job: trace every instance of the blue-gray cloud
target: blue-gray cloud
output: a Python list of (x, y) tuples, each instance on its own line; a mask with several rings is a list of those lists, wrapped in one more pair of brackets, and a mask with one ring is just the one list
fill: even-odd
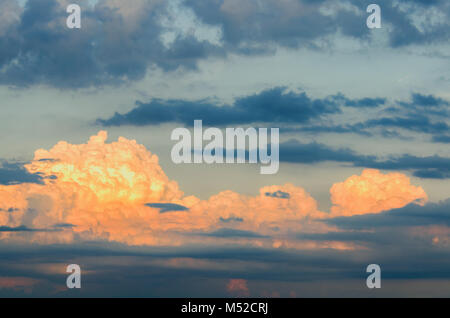
[(135, 126), (154, 125), (165, 123), (180, 123), (191, 127), (196, 119), (202, 119), (205, 125), (221, 126), (235, 124), (267, 123), (280, 124), (302, 124), (322, 118), (323, 116), (340, 113), (342, 107), (376, 107), (385, 104), (385, 98), (349, 99), (341, 94), (329, 96), (322, 99), (315, 99), (310, 97), (304, 92), (297, 93), (282, 87), (276, 87), (251, 95), (237, 98), (232, 105), (224, 105), (204, 100), (195, 101), (155, 99), (148, 103), (136, 102), (137, 107), (125, 114), (116, 113), (109, 119), (98, 119), (97, 123), (106, 126), (137, 125)]
[[(17, 9), (10, 14), (19, 16), (19, 21), (10, 24), (4, 35), (0, 35), (0, 84), (19, 86), (27, 86), (35, 84), (45, 84), (62, 88), (74, 88), (109, 85), (142, 79), (150, 66), (156, 66), (167, 71), (183, 66), (189, 69), (195, 68), (197, 60), (213, 54), (214, 47), (206, 41), (200, 41), (192, 36), (177, 37), (171, 47), (166, 47), (161, 40), (164, 29), (158, 21), (167, 13), (167, 2), (148, 1), (141, 9), (143, 18), (131, 21), (132, 18), (121, 15), (119, 11), (108, 5), (109, 0), (102, 0), (94, 7), (82, 6), (82, 29), (68, 29), (65, 23), (67, 17), (66, 8), (60, 5), (57, 0), (35, 0), (26, 2), (24, 10)], [(128, 26), (132, 23), (137, 24), (132, 29)], [(8, 5), (5, 10), (13, 10)]]
[(22, 225), (20, 226), (14, 227), (4, 226), (0, 226), (0, 232), (51, 232), (60, 231), (57, 229), (46, 229), (30, 228), (26, 226)]
[(38, 174), (31, 174), (24, 168), (23, 163), (17, 162), (0, 161), (0, 184), (5, 185), (9, 185), (23, 183), (32, 183), (43, 184), (43, 177)]
[[(262, 51), (267, 50), (273, 42), (284, 47), (315, 46), (315, 40), (334, 34), (338, 31), (347, 36), (367, 41), (370, 37), (371, 30), (366, 27), (365, 22), (366, 15), (365, 10), (371, 1), (352, 0), (348, 1), (362, 12), (362, 16), (353, 10), (344, 9), (334, 10), (334, 14), (330, 15), (320, 12), (319, 7), (327, 1), (313, 1), (305, 0), (301, 1), (283, 2), (272, 0), (261, 2), (252, 2), (243, 9), (239, 2), (226, 1), (188, 0), (188, 4), (206, 24), (222, 26), (225, 42), (236, 51), (253, 53), (255, 45), (247, 47), (247, 43), (258, 44), (257, 48)], [(450, 9), (447, 1), (408, 1), (409, 8), (405, 10), (395, 2), (388, 0), (381, 0), (376, 3), (382, 8), (382, 23), (391, 25), (389, 35), (389, 44), (393, 47), (400, 47), (412, 44), (447, 43), (450, 31), (449, 22)], [(432, 7), (438, 10), (445, 16), (439, 22), (428, 21), (425, 28), (419, 27), (413, 17)], [(285, 17), (288, 11), (290, 16)], [(404, 5), (408, 2), (402, 0)]]
[[(386, 246), (379, 244), (364, 250), (337, 251), (331, 249), (305, 250), (285, 249), (268, 249), (244, 246), (232, 246), (144, 248), (129, 248), (125, 249), (106, 243), (102, 245), (44, 246), (20, 246), (13, 248), (0, 244), (0, 277), (31, 277), (40, 281), (27, 296), (90, 297), (227, 297), (225, 287), (229, 280), (238, 277), (247, 280), (252, 297), (264, 297), (263, 290), (278, 291), (280, 295), (288, 297), (290, 292), (294, 290), (301, 296), (373, 296), (373, 290), (367, 289), (364, 282), (367, 276), (365, 269), (369, 263), (381, 264), (384, 287), (380, 291), (386, 296), (430, 296), (429, 292), (434, 290), (436, 296), (446, 296), (448, 291), (440, 288), (444, 284), (436, 284), (436, 280), (445, 280), (450, 278), (448, 249), (436, 248), (429, 241), (423, 240), (406, 241), (407, 237), (398, 236), (396, 231), (384, 232)], [(89, 269), (90, 273), (81, 290), (75, 291), (67, 290), (61, 291), (61, 287), (65, 288), (65, 276), (58, 273), (42, 270), (42, 264), (52, 264), (60, 267), (62, 272), (70, 263), (78, 263), (82, 269)], [(9, 289), (1, 289), (0, 296), (20, 295), (20, 292)], [(409, 284), (429, 279), (429, 289), (417, 283), (412, 291)], [(409, 279), (403, 284), (397, 280)], [(328, 283), (324, 294), (324, 281)], [(188, 266), (197, 262), (199, 266)], [(180, 261), (185, 259), (186, 267)], [(127, 264), (125, 271), (123, 263)]]
[[(157, 67), (167, 72), (179, 68), (196, 69), (198, 61), (214, 56), (225, 56), (230, 53), (249, 54), (265, 54), (275, 52), (277, 46), (293, 48), (304, 47), (319, 49), (318, 40), (329, 38), (338, 34), (364, 41), (370, 41), (372, 31), (365, 26), (366, 14), (365, 9), (370, 1), (349, 0), (360, 12), (343, 7), (332, 9), (333, 14), (324, 13), (321, 6), (327, 2), (306, 0), (287, 2), (268, 0), (260, 2), (248, 2), (244, 10), (238, 2), (199, 0), (186, 0), (180, 10), (193, 10), (199, 20), (208, 26), (222, 29), (221, 45), (195, 37), (189, 33), (175, 35), (172, 44), (166, 46), (161, 39), (168, 28), (159, 22), (169, 16), (168, 1), (147, 1), (140, 9), (143, 18), (124, 17), (119, 11), (108, 5), (109, 0), (101, 0), (93, 7), (84, 5), (82, 9), (82, 29), (70, 31), (65, 24), (67, 13), (57, 0), (41, 0), (27, 1), (23, 9), (13, 0), (2, 0), (0, 10), (7, 10), (10, 16), (19, 18), (8, 22), (0, 36), (0, 84), (22, 86), (45, 84), (61, 88), (73, 88), (110, 85), (143, 79), (151, 67)], [(392, 1), (380, 0), (383, 23), (390, 24), (389, 45), (393, 47), (401, 47), (412, 44), (447, 43), (449, 36), (449, 5), (447, 1), (412, 1), (409, 10), (403, 9)], [(420, 27), (413, 19), (424, 10), (432, 8), (440, 13), (442, 18), (436, 15), (422, 21)]]
[(433, 142), (444, 143), (450, 143), (450, 135), (436, 135), (438, 136), (433, 136), (432, 140)]
[[(115, 113), (112, 117), (105, 119), (97, 119), (96, 123), (105, 126), (114, 126), (131, 125), (135, 126), (156, 125), (166, 123), (178, 123), (188, 126), (192, 126), (195, 119), (202, 119), (204, 124), (212, 126), (243, 125), (258, 123), (264, 123), (273, 125), (284, 124), (280, 131), (284, 134), (291, 134), (301, 132), (316, 134), (320, 133), (355, 134), (366, 136), (372, 136), (378, 134), (386, 138), (396, 138), (404, 140), (414, 138), (403, 135), (400, 131), (404, 131), (430, 135), (433, 142), (448, 142), (449, 138), (447, 134), (450, 128), (445, 119), (450, 112), (450, 102), (437, 96), (412, 93), (409, 101), (394, 101), (392, 106), (386, 108), (387, 98), (369, 98), (351, 99), (340, 93), (320, 99), (314, 99), (308, 96), (305, 92), (297, 93), (290, 91), (283, 87), (275, 87), (252, 95), (237, 98), (232, 105), (220, 105), (219, 103), (206, 100), (191, 101), (183, 100), (170, 100), (154, 99), (148, 103), (136, 102), (137, 107), (124, 114)], [(343, 113), (347, 108), (356, 108), (364, 118), (366, 108), (377, 109), (383, 113), (376, 118), (363, 121), (334, 124), (333, 116)]]
[(427, 226), (431, 225), (450, 226), (450, 199), (436, 203), (427, 203), (426, 205), (422, 206), (415, 204), (411, 204), (399, 209), (395, 209), (376, 214), (371, 214), (359, 215), (348, 217), (341, 217), (329, 219), (323, 222), (335, 225), (341, 228), (346, 229), (358, 230), (385, 227), (396, 228), (394, 227), (413, 226)]
[(219, 220), (224, 223), (238, 222), (242, 222), (244, 221), (243, 218), (237, 217), (230, 217), (226, 218), (220, 217)]
[(280, 144), (280, 161), (294, 163), (303, 163), (308, 164), (328, 161), (354, 163), (366, 163), (376, 161), (376, 156), (369, 156), (361, 155), (348, 148), (341, 148), (335, 149), (326, 145), (314, 142), (312, 143), (303, 143), (294, 139)]
[(172, 212), (181, 211), (186, 211), (190, 210), (188, 208), (181, 205), (170, 203), (147, 203), (146, 206), (159, 209), (160, 211), (160, 213)]
[(407, 154), (396, 156), (392, 155), (386, 158), (382, 158), (360, 154), (348, 148), (335, 148), (315, 142), (311, 143), (302, 143), (297, 140), (293, 139), (280, 144), (280, 161), (283, 162), (309, 164), (331, 161), (342, 163), (348, 163), (350, 166), (372, 168), (386, 170), (403, 170), (412, 171), (413, 175), (422, 178), (445, 179), (450, 177), (450, 158), (436, 155), (420, 157)]
[(439, 155), (420, 157), (407, 154), (400, 156), (391, 156), (391, 158), (386, 160), (370, 161), (365, 161), (355, 162), (355, 166), (363, 166), (380, 169), (391, 170), (413, 170), (413, 174), (418, 177), (425, 178), (430, 178), (441, 179), (450, 178), (450, 158), (438, 156)]
[(56, 228), (70, 229), (76, 227), (76, 225), (68, 223), (56, 223), (58, 224), (54, 224), (53, 227)]
[(19, 209), (11, 207), (7, 209), (1, 209), (0, 207), (0, 212), (6, 212), (10, 213), (19, 211)]
[(279, 190), (275, 192), (266, 192), (265, 195), (269, 197), (284, 199), (288, 199), (290, 198), (290, 194)]
[(194, 235), (208, 236), (222, 238), (263, 238), (268, 237), (255, 232), (249, 231), (230, 228), (222, 228), (212, 232), (202, 233), (197, 233)]
[[(365, 136), (371, 136), (377, 133), (387, 138), (406, 138), (397, 130), (402, 130), (416, 133), (431, 134), (433, 142), (448, 142), (449, 138), (447, 134), (450, 128), (446, 120), (450, 115), (450, 101), (444, 99), (433, 95), (426, 95), (418, 93), (412, 93), (410, 101), (395, 101), (393, 106), (381, 109), (382, 114), (378, 115), (376, 119), (370, 119), (354, 123), (332, 124), (325, 121), (299, 127), (285, 128), (281, 132), (339, 133), (348, 133), (357, 134)], [(356, 105), (363, 104), (369, 105), (374, 108), (386, 104), (376, 100), (385, 101), (387, 99), (373, 98), (365, 102), (364, 99), (356, 101)], [(351, 106), (354, 101), (346, 101), (346, 106)], [(341, 100), (347, 100), (343, 96)]]

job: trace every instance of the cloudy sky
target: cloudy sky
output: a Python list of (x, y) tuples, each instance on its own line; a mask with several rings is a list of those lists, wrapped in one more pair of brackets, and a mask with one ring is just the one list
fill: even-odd
[[(0, 0), (0, 296), (147, 296), (162, 297), (213, 296), (294, 297), (325, 296), (371, 297), (378, 296), (450, 296), (450, 2), (446, 0), (126, 0)], [(207, 127), (280, 128), (280, 166), (277, 174), (260, 175), (260, 164), (176, 164), (171, 161), (172, 131), (180, 126), (191, 129), (198, 118)], [(69, 291), (66, 286), (66, 265), (79, 264), (82, 271), (82, 289)], [(383, 288), (374, 291), (366, 288), (367, 264), (380, 264)], [(66, 7), (73, 2), (81, 6), (81, 29), (68, 29)], [(371, 2), (380, 5), (382, 28), (368, 29), (366, 8)]]

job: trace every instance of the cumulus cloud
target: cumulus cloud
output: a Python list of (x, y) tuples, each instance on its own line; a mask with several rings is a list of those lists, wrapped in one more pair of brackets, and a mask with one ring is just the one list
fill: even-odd
[(331, 213), (335, 216), (346, 216), (370, 213), (378, 213), (383, 211), (402, 207), (412, 202), (416, 202), (420, 204), (424, 204), (428, 198), (424, 190), (420, 187), (411, 185), (408, 177), (399, 173), (394, 173), (382, 174), (379, 170), (365, 169), (360, 176), (356, 175), (349, 178), (346, 181), (334, 184), (330, 190), (332, 204)]
[[(32, 233), (31, 239), (40, 242), (69, 242), (81, 238), (106, 240), (138, 245), (182, 244), (182, 239), (176, 235), (184, 233), (214, 234), (225, 223), (229, 222), (237, 232), (254, 231), (266, 235), (284, 232), (289, 229), (312, 226), (301, 221), (325, 216), (317, 207), (317, 203), (304, 189), (291, 185), (262, 187), (258, 196), (246, 196), (230, 191), (225, 191), (203, 201), (193, 196), (185, 196), (176, 183), (165, 175), (156, 156), (134, 141), (120, 137), (116, 142), (106, 143), (107, 133), (102, 130), (85, 144), (73, 145), (62, 140), (49, 150), (38, 149), (32, 162), (26, 165), (27, 172), (42, 175), (43, 184), (25, 183), (0, 187), (0, 210), (13, 212), (0, 212), (1, 239), (16, 239), (18, 231)], [(55, 226), (55, 224), (67, 224), (71, 226)], [(267, 193), (283, 194), (268, 196)]]
[[(132, 245), (180, 245), (190, 243), (206, 244), (220, 240), (266, 247), (351, 249), (356, 247), (350, 242), (327, 241), (309, 242), (293, 242), (291, 233), (325, 233), (336, 229), (321, 221), (329, 218), (330, 214), (319, 210), (316, 200), (303, 189), (292, 184), (264, 186), (255, 197), (227, 190), (202, 201), (194, 196), (185, 196), (176, 182), (167, 177), (159, 164), (158, 157), (136, 142), (122, 137), (111, 143), (106, 142), (107, 132), (101, 131), (89, 139), (87, 143), (76, 145), (61, 141), (49, 150), (40, 149), (35, 152), (34, 159), (25, 166), (27, 172), (42, 175), (42, 184), (26, 183), (0, 186), (0, 239), (8, 241), (18, 241), (46, 243), (65, 243), (88, 240), (112, 241)], [(375, 170), (365, 170), (361, 176), (353, 176), (344, 182), (334, 185), (331, 190), (333, 205), (331, 216), (371, 213), (403, 206), (412, 202), (426, 200), (426, 195), (422, 188), (410, 185), (408, 177), (398, 173), (384, 175)]]

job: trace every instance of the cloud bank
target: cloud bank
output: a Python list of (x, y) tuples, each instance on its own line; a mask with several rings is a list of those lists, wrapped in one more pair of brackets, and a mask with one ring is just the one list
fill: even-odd
[[(249, 55), (272, 54), (278, 47), (291, 48), (307, 47), (317, 50), (334, 39), (349, 38), (362, 42), (372, 41), (371, 30), (365, 26), (367, 15), (365, 10), (370, 1), (349, 0), (338, 6), (334, 1), (284, 0), (249, 1), (243, 5), (241, 1), (233, 0), (168, 1), (156, 0), (136, 0), (131, 7), (125, 1), (109, 0), (99, 0), (94, 7), (86, 0), (77, 1), (82, 7), (82, 28), (74, 31), (66, 27), (68, 0), (41, 0), (27, 1), (24, 7), (20, 7), (17, 0), (3, 0), (0, 5), (0, 84), (21, 87), (42, 84), (60, 88), (74, 88), (120, 84), (143, 79), (154, 67), (168, 72), (180, 68), (194, 70), (199, 61), (212, 57), (224, 57), (231, 53)], [(449, 36), (450, 7), (447, 1), (395, 1), (381, 0), (377, 2), (383, 9), (383, 22), (388, 47), (399, 48), (412, 45), (425, 47), (430, 44), (445, 44)]]
[(40, 149), (35, 152), (34, 160), (24, 167), (29, 173), (42, 175), (43, 184), (23, 183), (0, 186), (0, 239), (7, 242), (70, 243), (89, 240), (117, 242), (130, 245), (180, 245), (190, 243), (206, 244), (220, 240), (269, 247), (312, 248), (329, 247), (341, 249), (353, 248), (351, 244), (339, 242), (318, 242), (300, 243), (291, 240), (291, 233), (324, 233), (334, 229), (321, 221), (334, 217), (374, 213), (404, 206), (413, 202), (422, 204), (428, 199), (422, 188), (411, 185), (407, 177), (399, 173), (383, 174), (375, 170), (364, 170), (361, 176), (354, 176), (342, 183), (335, 184), (331, 189), (331, 198), (334, 205), (330, 213), (320, 211), (315, 200), (302, 188), (291, 184), (267, 186), (260, 189), (259, 195), (249, 196), (226, 190), (203, 201), (193, 196), (185, 196), (176, 182), (168, 178), (160, 166), (157, 157), (135, 141), (120, 137), (117, 142), (107, 143), (107, 132), (101, 131), (84, 144), (75, 145), (62, 141), (49, 150)]

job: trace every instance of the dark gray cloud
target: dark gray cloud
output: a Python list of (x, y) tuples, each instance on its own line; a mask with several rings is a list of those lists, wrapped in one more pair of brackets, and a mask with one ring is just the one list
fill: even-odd
[(427, 226), (431, 225), (450, 226), (450, 199), (436, 203), (427, 203), (426, 205), (422, 206), (415, 204), (411, 204), (404, 207), (376, 214), (371, 214), (359, 215), (348, 217), (340, 217), (326, 220), (324, 222), (338, 226), (341, 228), (346, 229), (358, 230), (384, 227), (397, 228), (395, 227)]
[[(338, 31), (347, 36), (367, 41), (371, 32), (366, 26), (365, 19), (369, 15), (365, 13), (367, 6), (374, 2), (368, 1), (352, 0), (348, 1), (363, 12), (362, 16), (354, 11), (343, 9), (336, 11), (331, 15), (320, 12), (319, 7), (328, 1), (291, 1), (281, 2), (273, 0), (269, 0), (262, 2), (252, 2), (242, 7), (241, 3), (232, 1), (187, 0), (188, 4), (205, 23), (221, 26), (223, 30), (224, 38), (227, 44), (237, 51), (245, 52), (248, 47), (256, 43), (261, 50), (274, 43), (285, 47), (314, 46), (316, 40), (334, 34)], [(382, 24), (390, 25), (389, 42), (392, 47), (400, 47), (413, 44), (445, 43), (449, 37), (449, 22), (450, 9), (448, 3), (444, 1), (408, 1), (409, 7), (407, 11), (395, 2), (388, 0), (381, 0), (376, 3), (382, 8)], [(414, 16), (432, 7), (436, 8), (446, 17), (437, 23), (425, 22), (426, 28), (421, 28), (415, 23)], [(406, 5), (406, 1), (401, 1)]]
[[(440, 279), (444, 281), (450, 278), (450, 261), (448, 249), (437, 248), (425, 240), (398, 240), (399, 236), (393, 231), (383, 233), (389, 241), (389, 248), (379, 244), (363, 250), (341, 251), (330, 249), (303, 250), (287, 249), (268, 249), (244, 246), (172, 247), (129, 247), (125, 249), (106, 243), (99, 246), (74, 245), (68, 246), (16, 246), (0, 245), (0, 277), (31, 277), (40, 281), (27, 296), (88, 297), (226, 297), (226, 285), (230, 279), (239, 278), (247, 280), (252, 297), (264, 297), (264, 290), (279, 292), (281, 296), (289, 297), (291, 290), (302, 296), (324, 296), (324, 285), (328, 296), (373, 296), (373, 290), (368, 290), (365, 285), (367, 265), (371, 263), (381, 264), (383, 287), (380, 291), (385, 296), (404, 296), (411, 292), (410, 284), (429, 279), (430, 288), (418, 284), (414, 285), (413, 296), (430, 296), (429, 291), (434, 290), (437, 296), (446, 296), (448, 291), (441, 289), (442, 285), (435, 283)], [(52, 268), (60, 266), (62, 272), (74, 262), (90, 273), (82, 281), (82, 289), (76, 292), (64, 289), (67, 275), (46, 270), (42, 264), (53, 264)], [(20, 295), (18, 290), (0, 289), (0, 296)], [(406, 284), (397, 281), (400, 277)]]
[(348, 148), (335, 148), (315, 142), (311, 143), (303, 143), (297, 140), (293, 139), (280, 144), (280, 161), (283, 162), (309, 164), (331, 161), (349, 164), (356, 167), (363, 167), (387, 170), (404, 170), (411, 171), (416, 177), (425, 178), (443, 179), (450, 178), (450, 158), (438, 156), (439, 155), (419, 157), (407, 154), (396, 156), (390, 156), (386, 158), (381, 158), (374, 156), (369, 156), (360, 154)]
[[(141, 18), (125, 16), (108, 4), (110, 0), (100, 0), (95, 7), (83, 5), (82, 18), (82, 29), (70, 31), (65, 24), (67, 13), (57, 0), (39, 0), (27, 1), (25, 8), (21, 9), (14, 0), (3, 0), (0, 4), (0, 10), (6, 10), (19, 18), (10, 21), (5, 25), (0, 24), (5, 31), (0, 34), (0, 84), (19, 86), (45, 84), (61, 88), (76, 88), (117, 84), (144, 78), (148, 70), (154, 67), (169, 71), (179, 68), (196, 69), (198, 61), (213, 56), (225, 56), (229, 53), (252, 54), (274, 53), (276, 46), (295, 48), (300, 47), (319, 48), (318, 41), (340, 34), (368, 42), (372, 31), (365, 26), (366, 14), (365, 9), (371, 1), (348, 0), (364, 14), (343, 8), (332, 8), (333, 14), (326, 14), (319, 7), (330, 2), (323, 0), (280, 1), (272, 0), (247, 2), (244, 6), (237, 1), (186, 0), (182, 10), (193, 9), (199, 20), (210, 26), (222, 29), (222, 46), (197, 38), (189, 33), (175, 35), (173, 43), (167, 47), (161, 40), (168, 28), (160, 23), (163, 17), (168, 17), (168, 1), (148, 1), (140, 8)], [(413, 1), (410, 10), (404, 10), (390, 0), (380, 0), (383, 23), (390, 24), (389, 41), (391, 47), (400, 47), (412, 44), (444, 43), (449, 37), (449, 4), (445, 1)], [(433, 7), (445, 17), (437, 21), (437, 16), (421, 21), (421, 28), (414, 20), (415, 15)], [(366, 108), (371, 106), (373, 101), (368, 101)]]
[(0, 212), (6, 212), (10, 213), (19, 211), (19, 209), (11, 207), (7, 209), (1, 209), (0, 207)]
[(9, 162), (0, 160), (0, 184), (5, 185), (17, 184), (22, 183), (32, 183), (43, 184), (43, 177), (38, 174), (32, 174), (27, 171), (24, 167), (24, 163), (18, 162)]
[(450, 178), (450, 173), (447, 168), (443, 171), (438, 169), (427, 169), (423, 170), (418, 170), (414, 171), (413, 175), (420, 178), (437, 179), (446, 179)]
[(353, 163), (366, 162), (372, 162), (376, 160), (376, 156), (367, 156), (361, 155), (348, 148), (343, 148), (335, 149), (326, 145), (314, 142), (312, 143), (302, 143), (297, 140), (293, 139), (280, 144), (280, 161), (285, 162), (310, 164), (311, 163), (316, 163), (329, 161)]
[(284, 199), (288, 199), (290, 198), (290, 194), (279, 190), (275, 192), (266, 192), (265, 195), (269, 197)]
[(68, 223), (58, 223), (52, 226), (55, 228), (60, 228), (67, 229), (65, 228), (69, 229), (75, 227), (76, 227), (76, 225)]
[(255, 232), (249, 231), (230, 228), (222, 228), (212, 232), (202, 233), (197, 233), (194, 235), (208, 236), (222, 238), (263, 238), (268, 237)]
[(170, 203), (147, 203), (146, 206), (159, 209), (160, 211), (160, 213), (172, 212), (181, 211), (186, 211), (190, 210), (188, 208), (181, 205)]
[(137, 102), (137, 107), (125, 114), (116, 113), (109, 119), (98, 119), (97, 123), (106, 126), (137, 125), (135, 126), (154, 125), (171, 122), (192, 126), (195, 119), (202, 119), (204, 124), (220, 126), (235, 124), (267, 123), (302, 124), (322, 118), (322, 116), (340, 113), (343, 106), (356, 107), (376, 107), (385, 103), (385, 99), (379, 98), (349, 99), (341, 94), (329, 96), (322, 99), (312, 99), (304, 92), (298, 93), (290, 91), (283, 87), (276, 87), (251, 95), (237, 98), (232, 105), (224, 105), (204, 100), (195, 101), (155, 99), (148, 103)]
[[(450, 7), (447, 1), (431, 1), (419, 0), (415, 1), (401, 0), (400, 3), (409, 5), (407, 8), (399, 6), (397, 1), (383, 0), (376, 2), (382, 9), (382, 20), (384, 25), (389, 24), (392, 26), (389, 33), (389, 42), (390, 46), (396, 48), (411, 45), (424, 45), (436, 43), (447, 43), (450, 36), (449, 20), (450, 12)], [(445, 18), (438, 21), (431, 18), (425, 23), (427, 28), (422, 28), (418, 20), (419, 15), (425, 16), (425, 10), (433, 8), (439, 10)], [(350, 0), (354, 5), (366, 7), (372, 2), (369, 0), (359, 1), (361, 0)], [(436, 18), (435, 14), (431, 13), (434, 18)]]
[(426, 95), (418, 93), (413, 93), (412, 96), (412, 101), (408, 103), (403, 102), (399, 102), (400, 104), (409, 108), (414, 107), (419, 107), (423, 109), (435, 108), (437, 107), (446, 106), (450, 106), (450, 102), (444, 99), (437, 97), (433, 95)]
[(195, 69), (197, 60), (214, 54), (214, 47), (206, 41), (200, 41), (191, 36), (177, 37), (173, 45), (167, 49), (160, 38), (165, 29), (158, 22), (162, 16), (167, 14), (167, 2), (149, 1), (141, 8), (142, 20), (123, 16), (119, 11), (108, 5), (109, 0), (101, 0), (94, 8), (84, 5), (82, 9), (82, 29), (72, 30), (66, 27), (67, 9), (61, 6), (57, 0), (35, 0), (27, 2), (25, 8), (12, 13), (20, 17), (19, 21), (11, 24), (4, 35), (0, 35), (0, 84), (19, 86), (26, 86), (36, 84), (44, 84), (64, 88), (74, 88), (113, 84), (142, 79), (145, 75), (149, 67), (156, 66), (168, 71), (182, 66)]
[(445, 133), (449, 131), (449, 127), (447, 123), (443, 121), (433, 121), (429, 118), (425, 116), (410, 116), (406, 117), (385, 117), (374, 119), (369, 120), (363, 123), (362, 126), (367, 129), (369, 128), (382, 127), (399, 128), (411, 131), (422, 133), (436, 134), (437, 133)]
[(303, 133), (317, 134), (326, 133), (333, 133), (342, 134), (347, 133), (360, 135), (368, 137), (373, 136), (373, 133), (366, 130), (362, 124), (354, 124), (334, 125), (317, 123), (313, 125), (306, 125), (299, 127), (284, 127), (280, 129), (280, 133), (289, 134), (302, 132)]
[(433, 142), (444, 143), (450, 143), (450, 135), (436, 135), (438, 136), (433, 136), (432, 139)]
[(237, 222), (242, 222), (244, 221), (243, 218), (237, 217), (230, 217), (226, 218), (220, 217), (219, 220), (224, 223)]
[[(418, 93), (412, 93), (410, 101), (396, 101), (393, 106), (382, 109), (380, 114), (377, 118), (355, 123), (346, 123), (338, 125), (331, 125), (328, 123), (316, 123), (312, 125), (292, 128), (286, 128), (282, 130), (285, 132), (294, 132), (298, 131), (316, 133), (351, 133), (368, 136), (376, 135), (375, 129), (379, 129), (378, 133), (387, 138), (405, 138), (397, 130), (403, 130), (417, 133), (432, 134), (432, 141), (439, 142), (446, 142), (450, 138), (446, 135), (450, 128), (446, 120), (450, 114), (450, 101), (438, 97), (433, 95), (425, 95)], [(386, 104), (375, 101), (386, 99), (377, 98), (364, 102), (364, 98), (355, 102), (357, 103), (373, 105), (373, 108)], [(353, 101), (346, 101), (347, 106), (351, 105)], [(346, 98), (340, 98), (344, 101)]]
[[(345, 133), (369, 136), (379, 135), (385, 138), (394, 138), (406, 140), (414, 138), (400, 133), (402, 131), (432, 135), (432, 142), (448, 142), (449, 138), (447, 134), (450, 128), (446, 120), (450, 111), (450, 102), (437, 96), (412, 93), (410, 101), (395, 101), (393, 106), (385, 107), (387, 103), (387, 98), (370, 98), (350, 99), (340, 93), (321, 99), (313, 99), (305, 93), (296, 93), (279, 86), (251, 95), (237, 98), (232, 105), (221, 105), (216, 102), (205, 100), (192, 101), (155, 99), (147, 103), (136, 101), (137, 107), (125, 114), (115, 113), (112, 117), (105, 119), (97, 119), (97, 124), (108, 126), (132, 125), (136, 126), (155, 125), (166, 123), (178, 123), (188, 126), (192, 126), (195, 119), (202, 119), (205, 125), (218, 126), (260, 123), (265, 123), (274, 125), (284, 124), (280, 132), (286, 134), (301, 132), (313, 134), (324, 133)], [(376, 118), (358, 122), (333, 124), (333, 116), (343, 113), (348, 108), (355, 108), (363, 118), (367, 108), (378, 109), (380, 113)]]
[(14, 227), (4, 226), (0, 226), (0, 232), (51, 232), (60, 231), (57, 229), (44, 229), (30, 228), (26, 226), (22, 225), (20, 226)]
[(450, 178), (450, 158), (437, 156), (438, 155), (433, 156), (419, 157), (407, 154), (400, 156), (391, 156), (391, 158), (386, 160), (370, 161), (366, 161), (362, 160), (354, 164), (357, 166), (363, 166), (380, 169), (391, 170), (412, 170), (415, 176), (423, 178), (430, 178), (441, 179)]
[(300, 233), (295, 236), (300, 240), (324, 241), (330, 241), (351, 242), (363, 242), (372, 241), (376, 235), (372, 232), (364, 231), (342, 231), (340, 232), (314, 233)]

